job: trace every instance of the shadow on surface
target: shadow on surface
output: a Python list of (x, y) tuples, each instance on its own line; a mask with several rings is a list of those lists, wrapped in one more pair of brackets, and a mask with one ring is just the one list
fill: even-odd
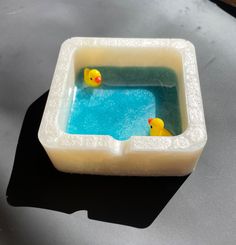
[(38, 140), (37, 134), (47, 97), (48, 93), (45, 93), (29, 107), (24, 120), (17, 147), (13, 169), (7, 192), (7, 197), (8, 203), (14, 206), (29, 206), (49, 209), (63, 212), (68, 214), (80, 210), (88, 210), (88, 217), (92, 219), (137, 227), (144, 228), (150, 225), (182, 184), (186, 180), (187, 176), (183, 177), (122, 177), (100, 176), (72, 174), (68, 174), (57, 171), (51, 163), (47, 155)]

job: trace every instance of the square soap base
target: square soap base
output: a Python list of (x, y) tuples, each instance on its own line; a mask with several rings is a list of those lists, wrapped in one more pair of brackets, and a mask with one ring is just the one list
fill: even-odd
[[(194, 47), (189, 41), (178, 39), (142, 39), (96, 38), (71, 38), (63, 43), (60, 52), (48, 98), (38, 134), (39, 139), (55, 167), (61, 171), (73, 173), (81, 173), (111, 175), (161, 176), (174, 176), (187, 175), (194, 169), (206, 142), (207, 138), (203, 108)], [(159, 66), (171, 68), (176, 72), (178, 80), (178, 92), (183, 134), (171, 137), (132, 136), (129, 140), (122, 141), (116, 140), (110, 136), (100, 135), (83, 135), (69, 134), (65, 131), (70, 106), (72, 102), (74, 84), (76, 75), (80, 68), (87, 66)]]

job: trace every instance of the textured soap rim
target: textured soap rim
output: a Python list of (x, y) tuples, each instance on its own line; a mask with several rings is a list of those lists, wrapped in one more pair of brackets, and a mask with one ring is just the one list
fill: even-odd
[[(39, 139), (43, 146), (48, 148), (52, 148), (90, 150), (103, 150), (111, 152), (115, 154), (124, 154), (129, 152), (142, 151), (163, 151), (172, 152), (181, 151), (188, 152), (202, 149), (207, 141), (207, 135), (199, 80), (195, 50), (194, 46), (191, 42), (181, 39), (141, 39), (119, 38), (95, 38), (75, 37), (65, 41), (62, 45), (60, 51), (48, 97), (38, 134)], [(126, 141), (119, 141), (110, 136), (100, 135), (84, 135), (68, 134), (61, 130), (58, 124), (59, 113), (68, 76), (69, 68), (73, 61), (74, 54), (77, 49), (85, 46), (89, 47), (93, 46), (114, 47), (146, 47), (169, 48), (173, 48), (181, 54), (183, 66), (184, 86), (186, 100), (187, 120), (187, 128), (182, 134), (172, 137), (161, 137), (133, 136)]]

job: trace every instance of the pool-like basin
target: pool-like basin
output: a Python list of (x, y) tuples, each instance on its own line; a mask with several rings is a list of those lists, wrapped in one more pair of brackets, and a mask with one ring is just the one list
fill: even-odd
[[(82, 173), (112, 175), (162, 176), (186, 175), (193, 171), (199, 158), (207, 139), (203, 108), (194, 47), (189, 41), (178, 39), (129, 39), (107, 38), (71, 38), (63, 43), (60, 52), (48, 98), (38, 134), (39, 139), (55, 167), (61, 171), (73, 173)], [(98, 67), (105, 76), (104, 82), (100, 88), (83, 88), (81, 75), (84, 67)], [(170, 137), (148, 136), (148, 130), (147, 118), (158, 116), (165, 120), (167, 127), (175, 135)], [(113, 74), (120, 74), (114, 77), (108, 73)]]

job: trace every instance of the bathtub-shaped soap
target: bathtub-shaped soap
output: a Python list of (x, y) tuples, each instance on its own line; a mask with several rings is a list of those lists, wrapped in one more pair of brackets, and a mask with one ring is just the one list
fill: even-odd
[[(195, 53), (193, 45), (188, 41), (177, 39), (130, 39), (108, 38), (71, 38), (63, 43), (59, 56), (53, 79), (38, 135), (41, 143), (45, 149), (55, 167), (61, 171), (71, 173), (78, 173), (112, 175), (161, 176), (179, 176), (189, 174), (195, 167), (206, 142), (207, 137)], [(120, 87), (124, 86), (128, 88), (127, 99), (129, 99), (129, 86), (138, 100), (144, 98), (135, 87), (149, 86), (156, 89), (176, 87), (179, 108), (177, 113), (180, 117), (181, 127), (173, 137), (157, 136), (148, 137), (145, 133), (130, 134), (130, 137), (122, 140), (117, 139), (110, 134), (77, 133), (68, 133), (68, 123), (75, 98), (81, 99), (81, 103), (84, 98), (76, 95), (78, 91), (77, 76), (79, 71), (85, 67), (144, 67), (139, 77), (145, 72), (145, 67), (153, 68), (164, 67), (175, 71), (177, 83), (173, 83), (171, 79), (166, 79), (162, 76), (146, 79), (133, 79), (128, 76), (122, 76), (117, 81), (111, 84), (106, 84), (105, 79), (99, 89), (91, 87), (87, 91), (88, 106), (93, 106), (94, 95), (104, 92), (103, 106), (109, 99), (109, 94), (106, 86)], [(151, 115), (146, 115), (144, 119), (132, 114), (134, 120), (127, 123), (140, 123), (144, 120), (146, 127), (148, 117), (154, 117), (163, 109), (159, 107), (161, 98), (155, 97), (153, 101), (149, 95), (148, 99), (154, 102), (154, 108), (150, 110)], [(176, 123), (171, 118), (172, 113), (166, 113), (165, 122), (168, 129)], [(124, 110), (129, 114), (129, 104), (125, 105), (125, 98), (121, 94), (117, 102), (124, 106)], [(77, 124), (80, 125), (84, 119), (79, 115)], [(173, 94), (169, 93), (167, 101), (172, 99)], [(97, 123), (98, 130), (102, 123)], [(148, 93), (153, 90), (147, 88)], [(149, 104), (148, 100), (143, 102)], [(126, 129), (125, 124), (122, 130)]]

